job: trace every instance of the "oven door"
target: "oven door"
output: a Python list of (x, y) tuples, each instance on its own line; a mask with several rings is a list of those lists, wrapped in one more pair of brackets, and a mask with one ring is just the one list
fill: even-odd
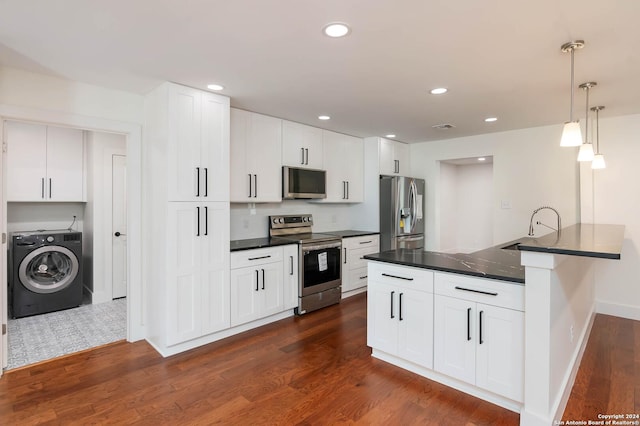
[(300, 296), (302, 297), (317, 293), (329, 289), (341, 286), (341, 251), (342, 244), (340, 240), (335, 242), (315, 243), (303, 244), (301, 248), (303, 261), (302, 276), (300, 282)]

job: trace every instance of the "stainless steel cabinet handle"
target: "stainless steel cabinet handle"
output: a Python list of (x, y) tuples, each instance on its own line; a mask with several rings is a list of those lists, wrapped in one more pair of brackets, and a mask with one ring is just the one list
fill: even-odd
[(415, 278), (410, 278), (393, 275), (384, 273), (382, 273), (382, 276), (388, 277), (405, 280), (408, 281), (413, 281), (414, 279)]
[(200, 195), (200, 168), (198, 167), (196, 167), (196, 180), (197, 184), (196, 191), (196, 197), (199, 197)]
[(395, 318), (394, 315), (393, 309), (394, 301), (394, 295), (395, 291), (392, 291), (391, 294), (391, 302), (390, 317), (391, 319)]
[(498, 296), (498, 293), (496, 292), (490, 292), (472, 289), (456, 286), (455, 289), (458, 290), (471, 292), (488, 295), (493, 296)]
[(470, 323), (471, 312), (471, 308), (468, 308), (467, 311), (467, 341), (469, 341), (471, 340)]

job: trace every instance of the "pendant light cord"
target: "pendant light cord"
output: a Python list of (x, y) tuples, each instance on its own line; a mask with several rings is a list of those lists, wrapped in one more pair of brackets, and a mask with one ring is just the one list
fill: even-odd
[(589, 143), (588, 140), (588, 132), (589, 112), (589, 94), (590, 88), (588, 85), (586, 88), (586, 104), (585, 133), (585, 143)]
[(596, 153), (599, 154), (599, 109), (596, 109)]
[(571, 122), (573, 122), (574, 98), (574, 53), (575, 49), (573, 46), (571, 49), (571, 100), (570, 121)]

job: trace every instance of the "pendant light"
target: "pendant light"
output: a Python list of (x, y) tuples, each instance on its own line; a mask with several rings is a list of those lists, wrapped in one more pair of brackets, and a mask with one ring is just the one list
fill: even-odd
[(604, 106), (597, 106), (590, 109), (596, 112), (596, 153), (594, 156), (591, 167), (593, 169), (603, 169), (607, 167), (605, 162), (604, 155), (600, 154), (599, 147), (599, 111), (605, 108)]
[(598, 84), (595, 82), (588, 82), (580, 85), (579, 87), (586, 91), (585, 130), (585, 138), (584, 142), (580, 147), (577, 160), (580, 162), (588, 161), (592, 161), (594, 157), (593, 145), (589, 142), (588, 138), (589, 134), (588, 129), (589, 131), (589, 90)]
[(578, 40), (563, 44), (561, 47), (562, 52), (571, 52), (571, 99), (570, 122), (565, 122), (564, 126), (560, 146), (565, 147), (570, 147), (579, 146), (582, 144), (582, 140), (579, 122), (573, 120), (574, 83), (574, 53), (575, 49), (580, 49), (584, 47), (584, 40)]

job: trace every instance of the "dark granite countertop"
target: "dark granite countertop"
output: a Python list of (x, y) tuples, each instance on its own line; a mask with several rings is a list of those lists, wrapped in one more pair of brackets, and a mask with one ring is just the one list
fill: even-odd
[(258, 238), (238, 240), (232, 240), (230, 243), (230, 252), (261, 248), (277, 246), (283, 245), (294, 244), (294, 242), (275, 238), (264, 237), (262, 238)]
[(402, 249), (386, 251), (381, 253), (365, 255), (364, 258), (370, 260), (441, 271), (486, 278), (496, 279), (521, 284), (525, 283), (525, 269), (520, 263), (520, 252), (516, 250), (500, 249), (499, 247), (509, 245), (506, 243), (499, 246), (485, 249), (469, 254), (426, 251), (419, 249)]
[(336, 231), (322, 232), (324, 233), (338, 236), (344, 238), (363, 236), (372, 235), (377, 235), (380, 233), (377, 231), (370, 231), (348, 230), (339, 230), (341, 231)]
[(590, 257), (612, 259), (620, 259), (624, 236), (624, 225), (590, 224), (577, 224), (562, 229), (559, 234), (555, 232), (536, 238), (526, 238), (518, 245), (517, 250)]

